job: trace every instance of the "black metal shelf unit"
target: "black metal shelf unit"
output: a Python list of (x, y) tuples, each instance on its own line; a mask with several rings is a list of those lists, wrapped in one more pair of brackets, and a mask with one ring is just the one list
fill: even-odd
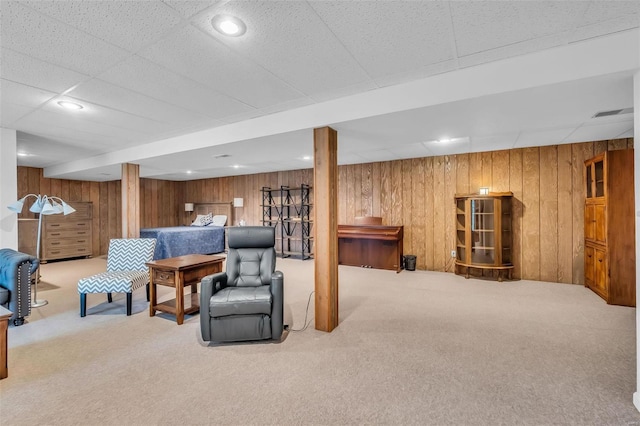
[(276, 253), (282, 257), (297, 257), (303, 260), (312, 258), (312, 229), (311, 210), (312, 206), (311, 199), (311, 186), (302, 183), (300, 187), (294, 188), (284, 185), (279, 188), (262, 187), (262, 211), (263, 215), (262, 222), (263, 226), (274, 226), (276, 230)]

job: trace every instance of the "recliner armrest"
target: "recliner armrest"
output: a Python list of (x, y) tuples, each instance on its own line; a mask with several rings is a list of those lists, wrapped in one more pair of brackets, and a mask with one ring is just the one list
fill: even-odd
[(272, 296), (272, 311), (271, 315), (272, 339), (276, 340), (280, 340), (283, 330), (283, 316), (284, 294), (284, 277), (282, 271), (275, 271), (272, 275), (270, 289)]
[(200, 318), (201, 332), (203, 340), (207, 341), (211, 341), (210, 318), (209, 306), (211, 297), (222, 288), (226, 287), (227, 281), (227, 276), (226, 272), (219, 272), (202, 278), (200, 290)]

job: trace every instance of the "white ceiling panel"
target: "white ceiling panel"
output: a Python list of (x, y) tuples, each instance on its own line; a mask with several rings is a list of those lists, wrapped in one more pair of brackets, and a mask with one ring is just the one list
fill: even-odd
[(19, 105), (27, 107), (35, 108), (39, 107), (57, 95), (55, 93), (37, 88), (24, 85), (1, 79), (0, 82), (0, 99), (3, 105), (5, 103)]
[[(583, 40), (599, 36), (603, 34), (608, 34), (626, 30), (637, 27), (639, 19), (638, 13), (633, 15), (622, 16), (602, 22), (597, 22), (574, 29), (576, 30), (571, 34), (570, 41), (573, 42)], [(609, 5), (617, 2), (605, 2)]]
[(385, 149), (377, 150), (365, 151), (360, 152), (357, 154), (365, 160), (365, 161), (370, 162), (387, 161), (388, 159), (393, 157), (390, 151)]
[(28, 153), (30, 157), (18, 157), (18, 164), (28, 161), (30, 167), (45, 167), (50, 165), (68, 160), (68, 155), (62, 147), (72, 150), (80, 155), (87, 156), (92, 156), (100, 153), (105, 152), (105, 148), (92, 147), (79, 143), (75, 143), (62, 140), (52, 143), (51, 139), (31, 134), (18, 133), (17, 151), (23, 153)]
[(175, 106), (108, 83), (97, 79), (94, 79), (80, 85), (69, 93), (68, 96), (86, 102), (93, 101), (93, 103), (126, 114), (125, 119), (132, 121), (123, 127), (139, 129), (149, 128), (144, 132), (151, 134), (168, 131), (173, 127), (187, 126), (199, 123), (213, 121), (208, 117)]
[(450, 142), (426, 141), (423, 144), (430, 154), (428, 155), (446, 155), (467, 153), (472, 151), (470, 139), (467, 137), (463, 137), (459, 138), (455, 138)]
[(133, 56), (114, 66), (99, 76), (100, 79), (173, 105), (213, 118), (219, 118), (254, 110), (255, 109), (206, 86), (189, 79), (152, 62), (137, 56)]
[(513, 147), (516, 148), (520, 148), (538, 146), (556, 145), (558, 140), (565, 140), (574, 130), (573, 126), (572, 128), (568, 128), (552, 129), (536, 131), (527, 131), (520, 133)]
[(0, 126), (7, 128), (15, 129), (17, 127), (13, 124), (18, 120), (32, 111), (32, 108), (19, 105), (17, 105), (2, 101), (0, 104)]
[(567, 31), (574, 27), (578, 22), (579, 17), (584, 14), (588, 6), (588, 2), (451, 2), (450, 5), (456, 39), (457, 54), (464, 56), (493, 49), (500, 47)]
[(141, 51), (140, 55), (163, 66), (254, 107), (259, 108), (302, 97), (300, 93), (257, 64), (239, 55), (212, 37), (194, 28), (189, 27)]
[(0, 2), (2, 8), (1, 19), (1, 45), (10, 49), (58, 66), (84, 74), (93, 75), (125, 58), (129, 53), (124, 50), (89, 35), (75, 28), (71, 27), (44, 15), (15, 1), (5, 2)]
[(75, 85), (87, 79), (87, 75), (81, 74), (46, 62), (18, 53), (6, 48), (2, 48), (2, 60), (0, 64), (0, 73), (4, 79), (23, 84), (32, 87), (36, 87), (58, 93), (63, 92), (71, 88)]
[[(578, 128), (564, 139), (564, 143), (570, 143), (601, 140), (612, 139), (626, 133), (631, 128), (633, 128), (633, 120), (611, 123), (599, 125), (586, 125)], [(610, 135), (616, 135), (613, 137)]]
[[(366, 74), (350, 54), (317, 15), (307, 2), (276, 1), (260, 2), (231, 1), (220, 8), (216, 8), (215, 13), (237, 16), (241, 16), (247, 27), (247, 33), (241, 38), (226, 37), (213, 30), (210, 21), (212, 16), (204, 15), (195, 22), (200, 28), (245, 57), (249, 57), (276, 76), (287, 82), (299, 91), (311, 96), (316, 93), (354, 85), (367, 78)], [(285, 20), (289, 25), (280, 25)]]
[(343, 43), (346, 48), (372, 78), (380, 78), (400, 73), (405, 73), (454, 58), (451, 22), (449, 15), (449, 5), (445, 2), (373, 2), (363, 9), (361, 2), (329, 1), (310, 3), (329, 28)]
[(636, 15), (640, 14), (640, 2), (635, 0), (627, 1), (617, 0), (619, 1), (592, 1), (588, 2), (588, 6), (585, 13), (581, 16), (580, 25), (586, 25), (615, 19), (632, 15)]
[[(397, 145), (393, 146), (388, 149), (393, 155), (395, 158), (400, 159), (417, 158), (429, 156), (430, 152), (423, 143), (417, 142), (419, 143)], [(358, 155), (362, 157), (362, 153)]]
[(185, 18), (189, 18), (210, 7), (220, 3), (224, 3), (226, 0), (208, 0), (204, 1), (192, 0), (161, 0), (166, 4), (172, 8), (177, 11)]
[(474, 137), (471, 140), (470, 152), (475, 152), (494, 151), (508, 149), (512, 148), (516, 142), (519, 134), (516, 131), (511, 133), (495, 134), (494, 135)]
[(29, 7), (107, 42), (127, 50), (134, 52), (165, 34), (170, 30), (183, 22), (180, 14), (163, 2), (155, 1), (148, 2), (142, 1), (94, 1), (67, 0), (63, 1), (30, 1), (24, 3)]

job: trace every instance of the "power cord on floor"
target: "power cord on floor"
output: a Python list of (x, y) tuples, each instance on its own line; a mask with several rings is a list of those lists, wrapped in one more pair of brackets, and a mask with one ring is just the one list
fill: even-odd
[(305, 331), (311, 322), (312, 322), (313, 318), (311, 318), (308, 323), (307, 320), (309, 309), (311, 298), (315, 291), (312, 291), (309, 296), (308, 302), (307, 304), (304, 322), (304, 326), (303, 327), (299, 329), (295, 329), (291, 328), (290, 331), (295, 332)]

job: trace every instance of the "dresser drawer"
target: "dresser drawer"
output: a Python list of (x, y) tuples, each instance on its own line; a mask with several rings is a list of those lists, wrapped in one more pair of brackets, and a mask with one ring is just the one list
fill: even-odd
[(78, 221), (58, 222), (44, 224), (44, 231), (46, 236), (51, 232), (57, 232), (71, 230), (87, 230), (91, 229), (91, 221), (83, 220)]
[(43, 251), (43, 259), (48, 260), (84, 256), (91, 256), (91, 247), (87, 243), (82, 245), (69, 245), (49, 247), (45, 247)]

